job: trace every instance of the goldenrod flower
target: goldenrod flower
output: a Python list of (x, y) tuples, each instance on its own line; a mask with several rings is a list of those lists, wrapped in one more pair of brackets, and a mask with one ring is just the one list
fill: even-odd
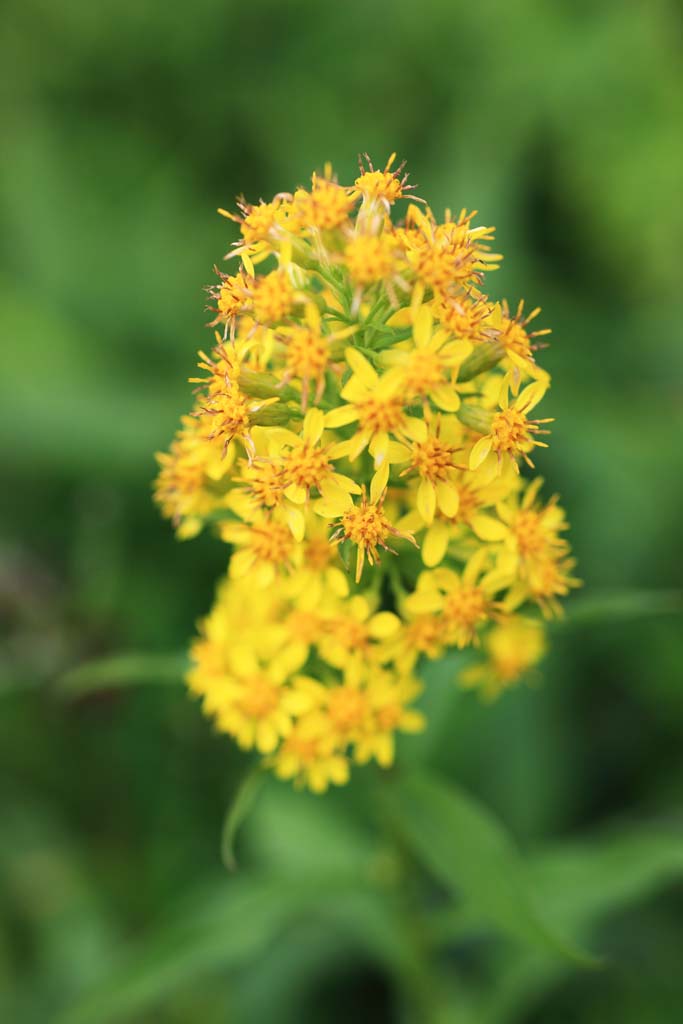
[(550, 376), (536, 361), (547, 331), (530, 329), (537, 314), (488, 297), (485, 277), (502, 259), (492, 250), (493, 228), (475, 225), (475, 214), (465, 210), (439, 218), (420, 199), (408, 203), (412, 188), (394, 155), (378, 170), (366, 155), (353, 185), (340, 184), (329, 166), (303, 186), (253, 205), (241, 198), (236, 212), (219, 211), (240, 228), (229, 255), (237, 264), (208, 288), (216, 343), (200, 355), (194, 405), (160, 464), (154, 495), (183, 538), (210, 524), (231, 550), (228, 571), (193, 649), (188, 683), (219, 728), (262, 756), (277, 776), (318, 791), (347, 782), (352, 763), (392, 763), (396, 731), (413, 732), (425, 725), (418, 709), (420, 662), (455, 647), (478, 646), (487, 663), (467, 671), (462, 680), (491, 696), (515, 681), (540, 658), (545, 644), (540, 616), (559, 613), (559, 600), (578, 584), (565, 532), (567, 523), (557, 499), (540, 500), (541, 481), (520, 476), (551, 421), (533, 413), (550, 386)]
[(545, 653), (547, 644), (544, 628), (538, 621), (516, 617), (512, 617), (501, 623), (493, 626), (485, 636), (483, 642), (483, 651), (487, 659), (482, 663), (468, 667), (461, 673), (460, 679), (462, 686), (479, 688), (486, 698), (491, 699), (499, 695), (502, 690), (518, 682), (520, 678), (539, 662)]
[(553, 421), (549, 418), (532, 420), (527, 415), (542, 399), (547, 389), (546, 383), (538, 380), (528, 386), (510, 403), (509, 398), (508, 383), (506, 379), (501, 392), (499, 411), (491, 415), (488, 432), (475, 443), (470, 454), (470, 468), (475, 471), (484, 461), (491, 452), (496, 453), (499, 467), (503, 456), (509, 457), (518, 472), (517, 458), (521, 456), (530, 468), (534, 465), (528, 454), (535, 446), (548, 447), (546, 443), (539, 440), (537, 435), (541, 433), (549, 433), (540, 426)]

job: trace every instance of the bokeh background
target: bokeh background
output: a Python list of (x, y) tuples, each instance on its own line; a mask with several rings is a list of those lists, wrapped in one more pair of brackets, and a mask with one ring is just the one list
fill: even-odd
[[(0, 721), (0, 1017), (9, 1024), (64, 1021), (170, 1022), (435, 1021), (486, 1024), (674, 1022), (683, 1003), (683, 844), (683, 633), (671, 591), (681, 584), (682, 377), (681, 316), (683, 125), (682, 15), (676, 0), (556, 0), (312, 2), (194, 0), (192, 5), (140, 0), (9, 0), (1, 13), (2, 96), (0, 345), (2, 486)], [(188, 399), (195, 349), (206, 342), (203, 288), (233, 236), (215, 207), (291, 189), (329, 159), (346, 183), (365, 149), (379, 162), (396, 149), (433, 206), (475, 207), (496, 227), (505, 262), (491, 283), (492, 294), (543, 305), (542, 323), (555, 331), (544, 361), (554, 378), (546, 414), (557, 417), (550, 450), (538, 460), (549, 489), (563, 492), (585, 588), (544, 665), (542, 686), (518, 688), (490, 707), (456, 691), (442, 670), (440, 710), (428, 735), (405, 743), (404, 754), (432, 765), (490, 807), (518, 841), (549, 907), (607, 959), (591, 972), (495, 935), (450, 929), (444, 894), (390, 840), (360, 772), (352, 786), (321, 800), (273, 783), (260, 795), (238, 838), (239, 871), (229, 875), (219, 855), (223, 816), (246, 765), (227, 740), (215, 735), (178, 683), (182, 654), (196, 620), (208, 607), (225, 552), (211, 536), (180, 545), (149, 500), (154, 451), (166, 446)], [(67, 675), (82, 662), (117, 656), (106, 670)], [(415, 907), (442, 913), (436, 938)], [(415, 1010), (410, 987), (430, 993), (429, 1009)]]

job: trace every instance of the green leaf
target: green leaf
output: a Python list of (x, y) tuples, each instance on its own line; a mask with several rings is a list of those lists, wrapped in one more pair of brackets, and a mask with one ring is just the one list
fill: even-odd
[(219, 967), (236, 968), (259, 956), (291, 915), (291, 898), (276, 885), (245, 880), (211, 890), (210, 894), (197, 895), (185, 914), (165, 925), (130, 951), (103, 981), (62, 1015), (59, 1024), (99, 1024), (136, 1019), (137, 1014), (168, 999), (176, 990), (196, 977)]
[[(566, 843), (532, 857), (528, 865), (530, 879), (543, 903), (545, 913), (556, 925), (586, 932), (608, 914), (625, 909), (683, 877), (683, 829), (641, 824), (637, 828), (623, 829), (581, 842)], [(498, 961), (496, 973), (496, 984), (483, 994), (478, 1006), (477, 1019), (483, 1024), (508, 1024), (519, 1019), (550, 990), (559, 983), (571, 965), (531, 951), (517, 949)], [(455, 922), (455, 935), (462, 935), (460, 922)], [(443, 928), (442, 939), (448, 941), (447, 928)]]
[(683, 877), (683, 828), (653, 824), (625, 830), (590, 841), (564, 844), (533, 858), (529, 865), (529, 875), (551, 918), (562, 926), (584, 929), (596, 919), (612, 911), (620, 909)]
[(79, 696), (98, 691), (143, 684), (180, 685), (188, 666), (186, 654), (161, 653), (157, 654), (126, 652), (86, 662), (59, 676), (56, 682), (57, 689), (64, 696)]
[(353, 877), (315, 875), (298, 881), (241, 876), (192, 894), (167, 923), (128, 950), (127, 954), (98, 985), (58, 1017), (58, 1024), (126, 1024), (151, 1008), (169, 1003), (175, 992), (213, 971), (243, 971), (255, 964), (287, 930), (303, 922), (323, 922), (326, 934), (335, 934), (347, 949), (361, 950), (394, 974), (398, 983), (420, 984), (414, 977), (414, 950), (408, 928), (387, 894)]
[(260, 766), (256, 766), (247, 774), (238, 787), (233, 799), (226, 813), (223, 826), (221, 840), (221, 858), (226, 868), (230, 871), (234, 871), (238, 868), (234, 846), (237, 832), (252, 808), (263, 787), (265, 780), (265, 775)]
[(584, 966), (595, 966), (596, 960), (577, 948), (539, 912), (525, 873), (524, 866), (512, 841), (490, 812), (457, 787), (423, 773), (414, 772), (405, 777), (400, 777), (385, 791), (391, 812), (399, 829), (411, 848), (431, 874), (443, 884), (457, 900), (470, 907), (505, 933), (538, 948), (564, 956)]

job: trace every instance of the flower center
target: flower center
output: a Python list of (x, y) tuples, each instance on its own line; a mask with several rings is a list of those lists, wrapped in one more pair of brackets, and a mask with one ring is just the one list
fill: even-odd
[(382, 545), (391, 531), (390, 524), (383, 511), (377, 505), (364, 503), (345, 512), (342, 517), (342, 526), (345, 538), (358, 545), (373, 551), (378, 545)]
[(486, 618), (486, 598), (480, 587), (464, 585), (459, 588), (450, 592), (447, 597), (444, 606), (444, 618), (451, 623), (469, 630), (473, 628), (478, 622)]
[(246, 692), (239, 702), (239, 707), (242, 712), (249, 717), (259, 719), (267, 717), (279, 705), (279, 689), (263, 677), (257, 676), (248, 681)]
[(282, 271), (274, 271), (258, 281), (254, 288), (252, 295), (254, 318), (261, 324), (277, 323), (283, 320), (290, 312), (294, 303), (294, 291), (288, 276)]
[(452, 468), (452, 456), (454, 449), (436, 437), (428, 437), (426, 441), (414, 443), (412, 447), (412, 465), (422, 477), (433, 483), (448, 479), (448, 470)]
[(443, 383), (443, 362), (438, 353), (425, 349), (413, 351), (406, 368), (406, 379), (411, 397), (423, 396)]
[(243, 436), (249, 428), (249, 415), (246, 398), (234, 384), (229, 390), (213, 394), (204, 410), (215, 417), (212, 431), (208, 438), (224, 437), (228, 440), (236, 436)]
[(344, 254), (347, 267), (353, 280), (360, 284), (366, 284), (383, 279), (391, 275), (394, 265), (393, 253), (394, 243), (388, 236), (359, 235), (347, 245)]
[(333, 546), (325, 538), (312, 538), (306, 543), (305, 550), (305, 564), (312, 569), (316, 571), (322, 571), (329, 565), (335, 553)]
[(328, 362), (328, 349), (325, 339), (320, 335), (306, 328), (298, 328), (291, 336), (287, 344), (286, 357), (286, 365), (290, 372), (298, 378), (318, 378), (323, 374)]
[(293, 536), (287, 527), (279, 523), (272, 522), (265, 525), (252, 526), (250, 532), (250, 546), (257, 559), (278, 564), (282, 564), (286, 562), (291, 552), (293, 545)]
[(513, 454), (520, 451), (523, 447), (531, 443), (531, 434), (535, 428), (534, 424), (529, 421), (525, 414), (514, 408), (508, 407), (494, 416), (492, 421), (491, 432), (493, 440), (493, 450)]
[(341, 732), (349, 732), (359, 727), (362, 723), (367, 710), (367, 702), (365, 696), (355, 688), (343, 686), (334, 688), (329, 692), (328, 713), (335, 727)]
[(285, 475), (288, 483), (308, 489), (319, 486), (331, 470), (325, 449), (316, 447), (305, 441), (301, 446), (292, 450), (287, 459), (285, 467)]
[(389, 704), (378, 709), (376, 713), (376, 720), (379, 727), (380, 731), (393, 731), (399, 723), (402, 715), (402, 709), (400, 705), (396, 704)]
[(248, 480), (248, 489), (256, 505), (271, 508), (279, 504), (284, 486), (282, 469), (274, 463), (264, 462), (258, 464), (254, 463), (249, 471)]
[(372, 430), (372, 433), (394, 431), (403, 425), (404, 415), (401, 399), (397, 397), (393, 397), (386, 399), (378, 399), (374, 397), (369, 397), (357, 405), (360, 425), (364, 429)]

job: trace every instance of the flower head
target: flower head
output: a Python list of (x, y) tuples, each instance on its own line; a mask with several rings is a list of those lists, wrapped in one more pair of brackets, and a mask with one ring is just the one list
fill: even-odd
[(454, 648), (477, 646), (486, 661), (463, 672), (462, 682), (490, 696), (511, 685), (540, 659), (545, 643), (541, 615), (558, 614), (561, 600), (577, 585), (560, 502), (540, 499), (541, 481), (524, 477), (551, 421), (534, 413), (551, 383), (537, 359), (548, 331), (531, 328), (538, 311), (489, 298), (487, 280), (502, 258), (492, 250), (494, 232), (465, 210), (439, 217), (413, 193), (403, 166), (392, 157), (378, 167), (365, 155), (353, 184), (340, 184), (329, 165), (302, 186), (254, 204), (240, 198), (235, 212), (219, 211), (240, 228), (227, 257), (236, 262), (208, 288), (215, 344), (200, 356), (193, 403), (167, 453), (159, 454), (155, 498), (182, 538), (210, 525), (229, 548), (229, 568), (193, 648), (188, 684), (219, 728), (246, 750), (255, 750), (278, 777), (319, 792), (348, 781), (352, 764), (392, 764), (398, 732), (412, 733), (426, 725), (418, 708), (420, 663)]

